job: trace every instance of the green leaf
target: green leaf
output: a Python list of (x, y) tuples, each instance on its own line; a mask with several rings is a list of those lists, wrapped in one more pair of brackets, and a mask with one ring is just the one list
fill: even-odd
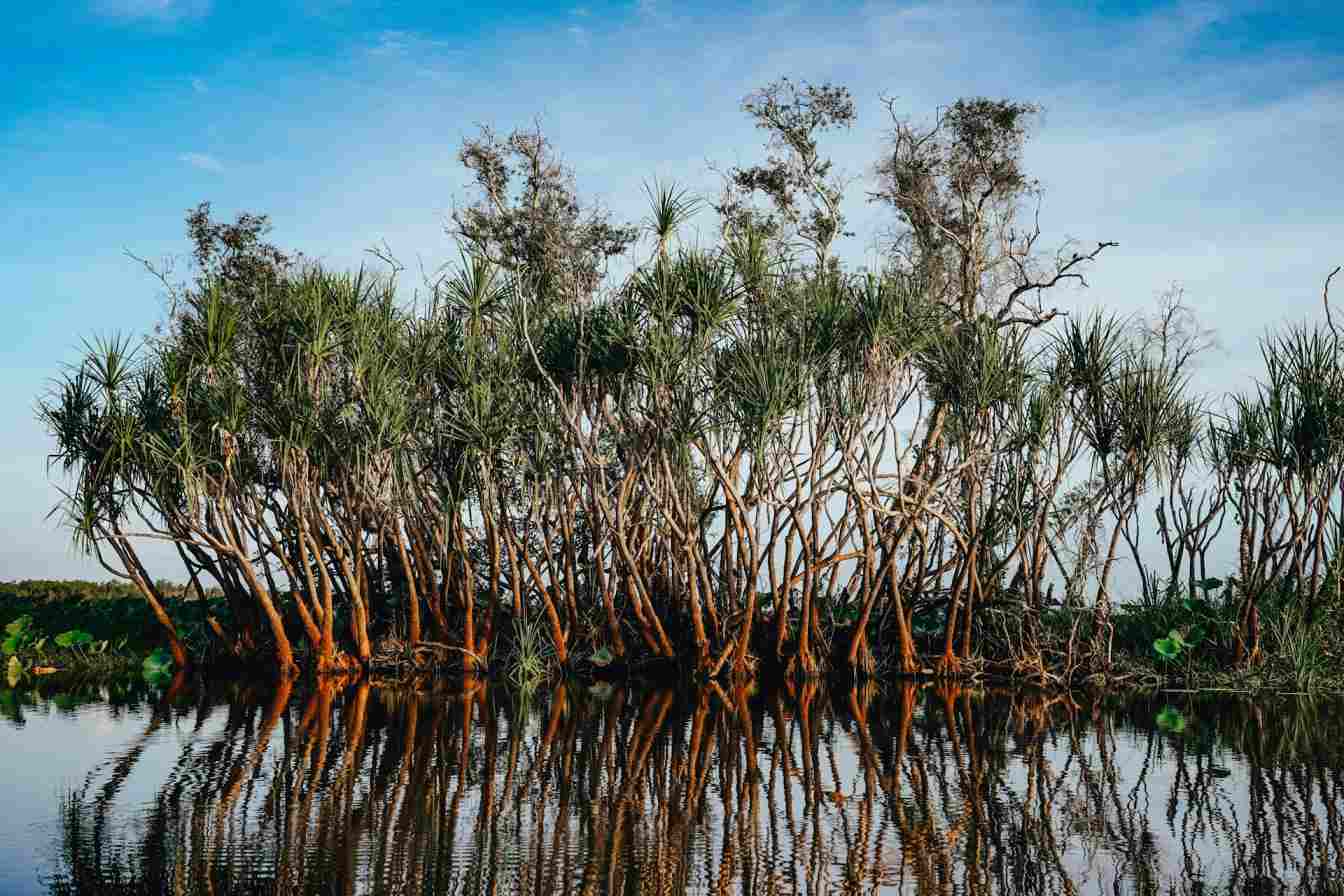
[(70, 630), (56, 636), (55, 641), (57, 645), (66, 648), (78, 647), (88, 644), (93, 640), (91, 635), (87, 632), (82, 630)]
[(1207, 592), (1221, 588), (1225, 584), (1222, 579), (1210, 577), (1202, 580), (1197, 583), (1199, 588)]
[(1188, 598), (1183, 601), (1184, 608), (1190, 613), (1206, 617), (1213, 615), (1214, 611), (1212, 606), (1207, 600), (1201, 599)]
[(1182, 713), (1174, 707), (1166, 706), (1156, 716), (1156, 723), (1160, 730), (1175, 734), (1183, 733), (1187, 723)]
[(18, 635), (24, 633), (31, 627), (32, 621), (32, 616), (24, 614), (6, 625), (6, 633), (12, 635)]
[(4, 641), (0, 647), (5, 655), (12, 655), (18, 652), (19, 647), (19, 643), (16, 636), (11, 636)]
[(145, 657), (142, 663), (142, 671), (147, 679), (154, 677), (170, 675), (173, 665), (171, 654), (163, 648), (157, 648)]
[(1204, 640), (1207, 635), (1205, 626), (1201, 624), (1197, 624), (1191, 627), (1184, 640), (1188, 646), (1194, 646)]
[(1168, 660), (1173, 660), (1178, 657), (1181, 651), (1181, 647), (1180, 643), (1170, 638), (1157, 639), (1153, 643), (1153, 650), (1162, 658)]
[(614, 660), (614, 656), (608, 648), (604, 646), (593, 652), (591, 656), (591, 660), (594, 665), (601, 667), (607, 666)]

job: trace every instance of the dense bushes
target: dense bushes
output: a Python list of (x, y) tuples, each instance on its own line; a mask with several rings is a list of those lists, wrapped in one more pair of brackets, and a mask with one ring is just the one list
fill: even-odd
[[(468, 141), (462, 155), (481, 197), (453, 218), (463, 257), (408, 300), (394, 262), (386, 272), (334, 273), (268, 246), (261, 217), (216, 224), (203, 206), (189, 219), (200, 276), (176, 290), (166, 327), (143, 342), (99, 341), (41, 404), (69, 490), (64, 509), (77, 541), (142, 592), (181, 665), (190, 653), (164, 594), (138, 557), (145, 538), (173, 543), (193, 588), (218, 585), (223, 612), (206, 620), (217, 641), (240, 656), (264, 649), (286, 670), (308, 656), (321, 672), (369, 665), (380, 625), (399, 629), (410, 657), (453, 655), (471, 672), (497, 661), (521, 626), (541, 626), (560, 665), (599, 651), (604, 661), (662, 660), (707, 675), (749, 676), (761, 660), (810, 676), (826, 666), (957, 675), (992, 628), (1010, 617), (992, 648), (1019, 673), (1047, 679), (1060, 672), (1049, 622), (1062, 610), (1070, 617), (1069, 670), (1110, 671), (1116, 631), (1117, 568), (1137, 562), (1144, 600), (1202, 600), (1210, 549), (1225, 525), (1240, 542), (1225, 649), (1253, 664), (1262, 650), (1261, 594), (1287, 592), (1307, 622), (1337, 602), (1344, 405), (1338, 334), (1331, 326), (1300, 326), (1266, 338), (1264, 385), (1223, 405), (1189, 393), (1188, 369), (1206, 339), (1175, 297), (1149, 319), (1064, 314), (1046, 299), (1085, 271), (1111, 244), (1044, 252), (1030, 213), (1037, 189), (1019, 165), (1032, 107), (981, 99), (955, 102), (926, 128), (894, 118), (873, 198), (890, 210), (894, 233), (881, 271), (846, 269), (831, 244), (845, 230), (837, 181), (817, 142), (855, 114), (843, 89), (778, 82), (745, 104), (771, 139), (767, 164), (729, 172), (715, 244), (688, 248), (677, 234), (701, 205), (674, 187), (656, 186), (643, 234), (582, 203), (544, 138), (534, 132)], [(1154, 511), (1162, 555), (1139, 544)], [(617, 278), (604, 265), (624, 256), (633, 272)]]

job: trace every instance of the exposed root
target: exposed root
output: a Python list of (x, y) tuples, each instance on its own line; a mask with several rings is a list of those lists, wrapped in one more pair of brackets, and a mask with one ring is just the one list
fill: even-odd
[(933, 667), (934, 675), (939, 678), (961, 678), (963, 671), (961, 658), (950, 652), (946, 652), (935, 661)]
[(797, 678), (805, 680), (814, 679), (818, 676), (818, 666), (810, 651), (799, 651), (790, 659), (786, 669), (787, 676), (791, 678)]

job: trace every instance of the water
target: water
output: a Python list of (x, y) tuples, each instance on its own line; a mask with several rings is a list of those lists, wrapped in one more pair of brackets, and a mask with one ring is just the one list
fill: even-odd
[(365, 685), (323, 688), (225, 684), (194, 690), (180, 682), (170, 689), (0, 692), (0, 751), (7, 771), (0, 825), (0, 893), (483, 893), (500, 894), (829, 893), (1050, 894), (1129, 893), (1344, 894), (1344, 704), (1290, 697), (1249, 701), (1172, 695), (1128, 701), (913, 686), (840, 690), (821, 686), (764, 694), (565, 687), (523, 701), (503, 690), (413, 692)]

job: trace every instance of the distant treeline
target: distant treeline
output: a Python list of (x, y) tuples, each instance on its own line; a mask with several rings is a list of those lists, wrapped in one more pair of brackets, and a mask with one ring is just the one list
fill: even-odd
[[(143, 594), (137, 586), (130, 581), (112, 580), (100, 582), (76, 580), (23, 580), (7, 582), (0, 581), (0, 605), (7, 599), (16, 599), (28, 601), (62, 601), (96, 599), (126, 599), (143, 600)], [(159, 593), (171, 597), (196, 597), (195, 590), (181, 584), (161, 579), (154, 583)], [(222, 596), (222, 592), (217, 588), (206, 588), (206, 597)]]
[[(763, 662), (806, 678), (827, 669), (959, 675), (973, 662), (1043, 681), (1116, 674), (1116, 643), (1173, 666), (1201, 653), (1223, 666), (1254, 666), (1266, 651), (1338, 629), (1344, 465), (1344, 365), (1335, 321), (1292, 325), (1264, 338), (1260, 385), (1230, 398), (1191, 394), (1188, 372), (1211, 339), (1174, 291), (1148, 316), (1070, 313), (1059, 306), (1113, 243), (1042, 245), (1036, 182), (1021, 167), (1035, 108), (1008, 100), (959, 99), (922, 124), (894, 114), (867, 199), (886, 212), (880, 266), (854, 269), (837, 256), (847, 188), (822, 146), (857, 114), (845, 88), (780, 81), (748, 96), (743, 108), (768, 138), (763, 163), (725, 170), (722, 194), (700, 199), (670, 184), (649, 184), (647, 220), (626, 225), (578, 195), (572, 177), (540, 132), (482, 133), (460, 149), (477, 191), (450, 219), (461, 254), (409, 297), (400, 265), (384, 251), (385, 271), (335, 272), (268, 243), (264, 216), (217, 222), (204, 204), (187, 216), (196, 274), (188, 284), (162, 278), (172, 302), (164, 325), (142, 339), (99, 340), (41, 402), (69, 495), (62, 509), (77, 544), (135, 585), (156, 615), (180, 665), (190, 662), (165, 596), (139, 557), (144, 543), (173, 544), (192, 587), (218, 584), (229, 612), (208, 620), (219, 646), (241, 656), (265, 653), (287, 672), (306, 662), (324, 672), (369, 666), (379, 633), (395, 633), (412, 664), (432, 654), (474, 672), (540, 652), (553, 662), (656, 663), (743, 681)], [(1115, 567), (1136, 568), (1141, 616), (1117, 608)], [(1209, 551), (1220, 537), (1237, 540), (1235, 569), (1209, 569)], [(682, 242), (689, 220), (714, 219), (717, 236)]]

